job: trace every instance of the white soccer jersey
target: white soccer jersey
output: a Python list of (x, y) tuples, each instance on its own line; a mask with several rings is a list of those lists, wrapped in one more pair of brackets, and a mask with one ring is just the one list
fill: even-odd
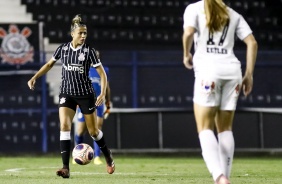
[(238, 71), (241, 75), (241, 63), (234, 54), (233, 50), (235, 38), (235, 34), (242, 40), (252, 33), (252, 31), (247, 23), (241, 15), (236, 12), (232, 9), (228, 7), (229, 17), (230, 19), (228, 24), (220, 31), (214, 33), (210, 33), (206, 25), (206, 19), (204, 9), (204, 0), (191, 4), (186, 7), (184, 14), (184, 21), (183, 28), (194, 27), (197, 31), (194, 37), (195, 51), (193, 59), (193, 64), (195, 75), (213, 75), (213, 77), (219, 77), (225, 79), (231, 79), (238, 76)]

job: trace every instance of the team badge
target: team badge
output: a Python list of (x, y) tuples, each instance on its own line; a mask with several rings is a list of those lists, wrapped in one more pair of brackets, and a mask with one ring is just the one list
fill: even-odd
[(63, 46), (63, 50), (66, 50), (64, 51), (68, 50), (68, 48), (66, 45), (64, 48)]
[(3, 63), (6, 63), (14, 65), (15, 64), (19, 65), (18, 64), (22, 65), (28, 62), (33, 62), (34, 50), (27, 39), (32, 33), (31, 29), (27, 27), (25, 27), (20, 31), (16, 25), (10, 25), (9, 28), (8, 32), (1, 27), (0, 28), (0, 39), (3, 39), (1, 46), (0, 53), (1, 58)]
[(88, 52), (88, 48), (84, 48), (83, 50), (84, 52)]
[(80, 61), (84, 61), (85, 59), (85, 55), (82, 53), (80, 53), (78, 57), (79, 62)]

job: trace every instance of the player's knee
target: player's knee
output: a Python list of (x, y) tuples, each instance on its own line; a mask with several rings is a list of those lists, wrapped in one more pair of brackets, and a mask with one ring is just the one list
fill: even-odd
[(98, 129), (96, 130), (89, 130), (89, 133), (91, 137), (97, 137), (99, 134), (99, 130)]
[(60, 126), (61, 131), (70, 131), (71, 130), (71, 126), (69, 125), (67, 124), (69, 123), (61, 123)]

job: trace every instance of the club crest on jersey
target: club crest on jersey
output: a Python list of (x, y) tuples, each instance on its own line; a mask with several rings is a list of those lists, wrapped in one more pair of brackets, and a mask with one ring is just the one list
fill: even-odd
[(80, 61), (84, 61), (85, 60), (85, 56), (84, 53), (80, 53), (78, 57), (79, 62)]
[(20, 31), (18, 27), (15, 25), (10, 25), (9, 28), (8, 32), (1, 27), (0, 28), (0, 38), (3, 39), (1, 46), (0, 53), (0, 57), (2, 58), (2, 62), (14, 65), (16, 64), (18, 65), (22, 65), (28, 62), (33, 62), (34, 50), (27, 39), (32, 33), (31, 29), (27, 27), (25, 27)]
[(84, 52), (88, 52), (88, 48), (84, 48), (83, 50)]
[(68, 47), (66, 46), (64, 47), (63, 48), (64, 51), (68, 50)]

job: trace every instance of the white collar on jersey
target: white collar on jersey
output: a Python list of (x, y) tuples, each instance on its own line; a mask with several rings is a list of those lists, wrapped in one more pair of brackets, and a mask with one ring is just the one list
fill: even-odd
[(81, 49), (84, 44), (84, 43), (76, 48), (73, 48), (72, 43), (70, 41), (70, 46), (72, 50), (76, 51), (80, 49)]

